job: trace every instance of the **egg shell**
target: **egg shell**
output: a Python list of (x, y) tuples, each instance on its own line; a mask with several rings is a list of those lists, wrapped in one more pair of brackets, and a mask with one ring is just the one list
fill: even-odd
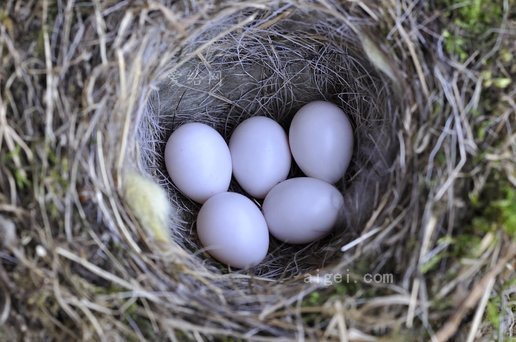
[(294, 115), (289, 131), (289, 141), (292, 154), (296, 162), (305, 175), (323, 180), (330, 183), (335, 183), (343, 176), (350, 163), (353, 150), (353, 133), (350, 121), (346, 114), (334, 104), (323, 101), (313, 101), (304, 106)]
[(182, 193), (196, 202), (202, 203), (215, 194), (228, 190), (232, 174), (232, 164), (229, 149), (223, 137), (214, 129), (207, 125), (200, 123), (187, 123), (176, 129), (168, 139), (165, 150), (165, 161), (167, 170), (173, 182)]
[(197, 219), (197, 232), (201, 243), (206, 249), (208, 253), (221, 262), (237, 268), (245, 268), (257, 265), (265, 258), (269, 245), (269, 234), (264, 217), (258, 207), (248, 198), (240, 194), (229, 192), (225, 192), (216, 195), (207, 200), (202, 206)]
[(308, 177), (290, 178), (278, 184), (267, 195), (263, 203), (262, 210), (271, 234), (278, 239), (287, 243), (298, 244), (308, 243), (323, 238), (337, 225), (342, 221), (344, 200), (342, 194), (332, 185), (321, 180)]
[(229, 146), (232, 159), (234, 177), (244, 190), (252, 196), (260, 199), (264, 198), (273, 186), (287, 178), (291, 165), (291, 156), (287, 134), (277, 122), (269, 118), (261, 116), (257, 116), (248, 119), (239, 124), (232, 134), (229, 142)]

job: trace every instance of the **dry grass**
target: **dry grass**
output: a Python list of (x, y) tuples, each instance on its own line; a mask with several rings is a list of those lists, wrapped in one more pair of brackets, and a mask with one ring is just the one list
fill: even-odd
[[(445, 340), (501, 339), (514, 333), (514, 229), (516, 135), (514, 131), (516, 108), (511, 59), (515, 29), (509, 1), (500, 1), (501, 14), (496, 27), (483, 33), (481, 43), (472, 47), (452, 40), (469, 38), (467, 29), (449, 21), (466, 4), (443, 1), (435, 5), (414, 1), (261, 1), (239, 3), (209, 0), (176, 2), (138, 1), (8, 1), (0, 11), (0, 231), (2, 238), (0, 273), (0, 340), (38, 340), (210, 340), (220, 338), (268, 340)], [(349, 215), (345, 226), (325, 240), (301, 248), (274, 243), (266, 261), (256, 269), (234, 272), (213, 261), (199, 248), (194, 228), (197, 206), (178, 193), (166, 176), (161, 155), (167, 135), (184, 121), (199, 121), (211, 124), (227, 137), (238, 122), (257, 114), (273, 117), (286, 127), (294, 112), (304, 103), (321, 97), (337, 103), (353, 118), (357, 143), (352, 167), (341, 184)], [(169, 225), (173, 242), (155, 241), (146, 229), (142, 211), (132, 210), (123, 194), (124, 176), (127, 169), (137, 170), (166, 188), (174, 210)], [(372, 283), (363, 279), (366, 274), (392, 275), (392, 281)], [(326, 281), (330, 275), (343, 275), (341, 281)], [(468, 52), (465, 59), (458, 57), (453, 51)]]

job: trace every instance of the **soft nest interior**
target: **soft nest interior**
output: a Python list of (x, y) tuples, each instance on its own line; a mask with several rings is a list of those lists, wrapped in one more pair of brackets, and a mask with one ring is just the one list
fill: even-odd
[[(345, 24), (324, 14), (303, 11), (298, 9), (290, 12), (279, 21), (266, 15), (242, 26), (236, 24), (245, 17), (245, 12), (218, 20), (196, 37), (191, 37), (187, 44), (163, 72), (148, 100), (147, 107), (138, 130), (138, 143), (144, 169), (167, 189), (176, 212), (170, 228), (175, 240), (185, 249), (196, 255), (205, 266), (215, 272), (224, 272), (227, 268), (204, 254), (195, 233), (195, 219), (200, 206), (183, 196), (170, 181), (164, 164), (163, 153), (168, 136), (179, 126), (187, 122), (202, 122), (214, 127), (227, 139), (238, 124), (250, 116), (261, 115), (276, 119), (287, 131), (293, 116), (300, 107), (313, 100), (325, 100), (335, 103), (349, 115), (353, 123), (355, 143), (351, 165), (343, 179), (336, 184), (345, 197), (346, 222), (323, 240), (302, 246), (287, 245), (272, 239), (267, 259), (252, 272), (262, 276), (282, 279), (329, 265), (338, 257), (341, 247), (359, 234), (372, 214), (389, 185), (389, 176), (397, 147), (397, 108), (387, 82), (368, 61), (354, 32)], [(229, 191), (243, 192), (234, 180)], [(301, 176), (294, 165), (290, 176)]]

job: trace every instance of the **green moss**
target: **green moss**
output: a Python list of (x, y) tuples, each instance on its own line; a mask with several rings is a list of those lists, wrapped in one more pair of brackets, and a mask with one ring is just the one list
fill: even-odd
[(476, 133), (475, 140), (478, 141), (483, 141), (485, 140), (487, 131), (491, 124), (488, 120), (481, 122), (476, 128)]
[(449, 31), (445, 29), (442, 33), (445, 48), (447, 52), (451, 55), (457, 55), (461, 61), (465, 61), (469, 55), (466, 51), (466, 45), (465, 41), (461, 36), (453, 34)]
[[(487, 319), (493, 327), (495, 331), (499, 330), (501, 318), (500, 316), (504, 315), (504, 311), (508, 308), (502, 308), (502, 295), (501, 293), (508, 289), (513, 288), (516, 284), (516, 277), (504, 283), (501, 288), (501, 291), (499, 291), (499, 294), (491, 298), (490, 299), (487, 305), (485, 314)], [(509, 308), (513, 313), (516, 308), (513, 303), (511, 308)], [(509, 302), (508, 305), (511, 305)]]
[(27, 174), (24, 170), (18, 169), (16, 169), (14, 173), (15, 178), (16, 182), (17, 188), (22, 190), (29, 186), (30, 185), (30, 181), (28, 179)]
[(474, 208), (476, 214), (472, 220), (472, 225), (475, 231), (479, 232), (494, 231), (500, 228), (504, 230), (512, 239), (516, 239), (516, 191), (510, 182), (499, 173), (494, 173), (490, 177), (480, 198), (471, 203)]
[[(485, 231), (479, 231), (471, 228), (473, 226), (468, 226), (465, 232), (452, 237), (444, 237), (445, 242), (439, 241), (440, 247), (446, 247), (423, 264), (420, 267), (420, 271), (424, 274), (435, 271), (442, 262), (450, 262), (455, 263), (455, 266), (460, 268), (460, 260), (475, 259), (482, 255), (485, 251), (493, 246), (497, 241), (496, 235), (491, 232), (497, 229), (491, 226)], [(456, 277), (457, 269), (452, 267), (446, 267), (446, 275), (442, 278), (452, 278)]]
[(306, 300), (306, 304), (308, 304), (310, 306), (316, 306), (321, 304), (320, 299), (321, 301), (321, 296), (319, 292), (315, 291), (311, 293), (310, 294)]
[(500, 58), (503, 63), (511, 63), (513, 59), (513, 54), (509, 49), (505, 48), (502, 48), (500, 52)]
[(444, 252), (436, 255), (419, 267), (422, 274), (424, 274), (430, 271), (436, 267), (440, 262), (442, 260), (446, 257), (449, 256), (449, 253)]
[[(497, 232), (502, 231), (506, 233), (511, 239), (516, 240), (516, 191), (512, 185), (505, 177), (503, 173), (495, 171), (488, 178), (482, 193), (470, 195), (470, 214), (468, 219), (463, 223), (460, 233), (453, 236), (445, 237), (438, 241), (439, 244), (445, 244), (450, 245), (441, 252), (435, 255), (420, 267), (420, 271), (425, 274), (435, 270), (445, 260), (457, 260), (473, 258), (478, 258), (483, 252), (497, 241)], [(492, 239), (485, 240), (490, 233)], [(487, 241), (490, 245), (484, 245)]]
[(493, 77), (492, 71), (488, 69), (486, 70), (485, 70), (480, 73), (483, 80), (483, 86), (487, 88), (494, 86), (495, 87), (500, 89), (504, 89), (508, 87), (512, 82), (511, 78), (505, 77)]
[(335, 289), (334, 294), (334, 296), (341, 297), (352, 292), (356, 292), (356, 288), (353, 286), (348, 289), (344, 284), (336, 284), (334, 288)]
[(495, 27), (499, 26), (502, 16), (502, 1), (482, 0), (470, 0), (468, 1), (451, 1), (456, 4), (462, 4), (464, 5), (457, 10), (457, 16), (454, 22), (456, 25), (474, 34), (483, 34), (489, 28)]
[[(451, 250), (451, 256), (471, 258), (476, 258), (483, 252), (480, 247), (484, 249), (488, 246), (481, 246), (482, 238), (490, 234), (495, 238), (490, 242), (495, 245), (497, 238), (496, 232), (503, 231), (508, 235), (509, 239), (516, 240), (516, 191), (508, 181), (499, 173), (494, 173), (489, 177), (483, 192), (478, 196), (474, 196), (470, 206), (473, 208), (473, 215), (467, 228), (463, 234), (453, 238), (454, 241)], [(496, 321), (494, 317), (493, 308), (494, 303), (491, 303), (489, 316), (494, 326)]]
[(500, 78), (495, 78), (493, 81), (493, 85), (498, 88), (503, 89), (507, 88), (511, 83), (513, 81), (509, 78), (503, 77), (498, 77)]
[(68, 158), (65, 156), (57, 155), (53, 149), (47, 148), (46, 150), (49, 170), (47, 172), (49, 181), (48, 185), (54, 192), (59, 193), (69, 185), (68, 176), (70, 166)]
[(31, 183), (30, 179), (25, 169), (17, 168), (17, 161), (23, 160), (23, 156), (21, 148), (18, 144), (12, 150), (6, 153), (1, 156), (0, 161), (2, 164), (7, 166), (13, 173), (15, 179), (16, 185), (18, 189), (23, 190), (29, 187)]
[(447, 165), (446, 164), (447, 161), (445, 152), (443, 150), (439, 150), (439, 152), (435, 155), (435, 159), (436, 165), (441, 166)]
[(504, 195), (500, 200), (494, 201), (492, 207), (493, 215), (497, 215), (502, 226), (505, 229), (506, 233), (514, 239), (516, 238), (516, 192), (514, 188), (506, 186), (502, 190)]
[(488, 320), (492, 325), (496, 331), (498, 331), (500, 323), (500, 297), (496, 296), (489, 301), (487, 305), (486, 311), (486, 315)]
[(486, 0), (444, 0), (437, 3), (443, 9), (443, 20), (447, 23), (454, 23), (451, 27), (442, 31), (444, 46), (448, 54), (457, 56), (460, 61), (464, 61), (470, 56), (470, 52), (474, 50), (478, 44), (478, 36), (488, 34), (489, 29), (499, 27), (503, 16), (503, 5), (501, 0), (492, 1)]
[(14, 27), (15, 26), (13, 21), (6, 12), (2, 9), (0, 9), (0, 22), (7, 30), (10, 35), (13, 35)]

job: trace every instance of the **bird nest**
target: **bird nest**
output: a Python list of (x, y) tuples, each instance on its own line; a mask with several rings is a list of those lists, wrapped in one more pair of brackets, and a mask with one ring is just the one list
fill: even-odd
[[(16, 27), (3, 24), (2, 33), (13, 77), (2, 73), (3, 90), (0, 119), (11, 124), (2, 132), (17, 171), (2, 166), (0, 205), (11, 217), (2, 216), (6, 264), (0, 271), (5, 280), (2, 321), (18, 326), (28, 337), (83, 338), (174, 340), (228, 337), (263, 339), (370, 339), (374, 336), (395, 333), (404, 325), (432, 334), (445, 316), (428, 314), (428, 284), (421, 268), (440, 250), (443, 236), (464, 216), (465, 182), (457, 180), (458, 172), (477, 151), (464, 99), (477, 96), (465, 70), (449, 62), (442, 52), (442, 41), (421, 29), (427, 17), (420, 5), (409, 1), (375, 4), (364, 1), (343, 2), (290, 0), (241, 3), (202, 0), (164, 4), (156, 2), (95, 2), (90, 6), (44, 2), (40, 5), (9, 4), (10, 15), (28, 21), (21, 31), (41, 26), (41, 36), (34, 42), (12, 40)], [(227, 140), (239, 122), (256, 115), (271, 117), (287, 129), (296, 110), (314, 99), (335, 102), (351, 119), (356, 140), (351, 165), (337, 187), (345, 198), (345, 221), (328, 238), (300, 247), (272, 240), (267, 258), (253, 269), (233, 270), (209, 257), (200, 245), (194, 227), (200, 206), (182, 195), (168, 178), (163, 157), (166, 140), (174, 129), (187, 122), (203, 122), (217, 129)], [(444, 298), (447, 281), (437, 282), (436, 298)], [(26, 46), (35, 59), (17, 53), (17, 43)], [(457, 329), (452, 327), (436, 336), (441, 339)], [(243, 192), (235, 181), (229, 191)], [(5, 117), (6, 109), (22, 119)], [(14, 227), (31, 225), (24, 233)], [(294, 167), (290, 176), (302, 174)]]
[[(153, 177), (169, 191), (175, 215), (170, 226), (176, 242), (191, 253), (198, 254), (198, 267), (219, 273), (203, 256), (192, 226), (200, 206), (190, 202), (175, 189), (169, 180), (164, 163), (164, 148), (168, 137), (175, 128), (187, 122), (203, 122), (215, 128), (228, 140), (235, 127), (244, 120), (255, 115), (262, 115), (273, 118), (287, 130), (293, 116), (300, 107), (312, 100), (326, 100), (335, 103), (349, 115), (354, 124), (356, 140), (353, 162), (346, 177), (337, 185), (346, 199), (345, 214), (346, 224), (336, 229), (335, 233), (323, 241), (300, 247), (276, 243), (271, 244), (269, 257), (252, 273), (272, 279), (290, 279), (305, 272), (330, 265), (342, 256), (341, 247), (364, 232), (366, 223), (383, 198), (390, 195), (387, 190), (398, 164), (395, 157), (399, 149), (398, 131), (400, 107), (387, 79), (381, 76), (364, 54), (359, 37), (347, 23), (322, 11), (286, 6), (275, 11), (258, 10), (239, 11), (210, 22), (208, 27), (186, 41), (183, 49), (174, 56), (167, 57), (167, 66), (157, 72), (156, 78), (149, 90), (147, 104), (136, 124), (137, 130), (136, 146), (140, 152), (142, 169)], [(236, 183), (230, 187), (230, 191), (242, 192)], [(299, 171), (293, 170), (290, 176), (300, 176)]]

